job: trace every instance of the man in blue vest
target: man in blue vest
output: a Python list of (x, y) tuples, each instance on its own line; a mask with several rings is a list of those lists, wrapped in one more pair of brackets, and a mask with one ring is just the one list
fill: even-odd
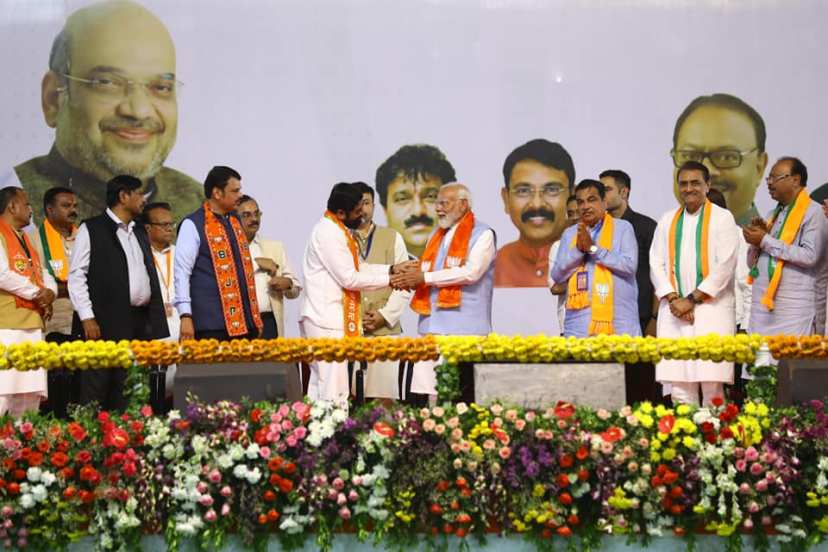
[(204, 183), (205, 202), (203, 206), (185, 218), (180, 227), (176, 244), (174, 266), (175, 306), (181, 318), (180, 339), (213, 339), (226, 340), (245, 338), (255, 338), (261, 335), (262, 324), (256, 299), (254, 272), (249, 246), (243, 227), (235, 211), (237, 202), (241, 196), (241, 175), (231, 167), (215, 166), (208, 174)]
[[(390, 280), (395, 289), (417, 289), (410, 305), (420, 315), (418, 330), (419, 335), (435, 334), (446, 335), (488, 335), (491, 331), (491, 318), (493, 287), (494, 260), (496, 251), (496, 237), (493, 229), (473, 216), (470, 191), (462, 184), (454, 183), (441, 186), (435, 206), (439, 228), (430, 238), (422, 256), (420, 269), (396, 274)], [(413, 370), (411, 393), (429, 395), (436, 394), (436, 376), (433, 363), (418, 363)]]

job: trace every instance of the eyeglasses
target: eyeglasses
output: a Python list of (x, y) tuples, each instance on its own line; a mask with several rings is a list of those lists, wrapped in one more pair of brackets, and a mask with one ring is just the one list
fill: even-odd
[(548, 184), (541, 188), (537, 189), (527, 185), (519, 185), (509, 190), (510, 194), (519, 199), (524, 200), (532, 199), (535, 195), (539, 193), (543, 199), (548, 202), (553, 201), (559, 197), (564, 191), (564, 185)]
[(172, 230), (175, 226), (173, 222), (148, 222), (147, 225), (158, 227), (164, 230)]
[(734, 149), (721, 149), (709, 152), (693, 150), (671, 150), (670, 153), (676, 168), (680, 168), (685, 163), (691, 161), (702, 163), (707, 157), (717, 169), (730, 169), (740, 167), (743, 161), (743, 156), (758, 150), (758, 146), (748, 150), (742, 151)]
[(766, 182), (770, 184), (778, 182), (793, 175), (789, 174), (777, 175), (770, 174), (765, 178)]
[[(83, 84), (89, 89), (100, 96), (115, 99), (120, 99), (126, 97), (131, 89), (137, 86), (143, 86), (151, 97), (161, 100), (171, 100), (175, 98), (177, 90), (184, 84), (173, 78), (161, 77), (145, 81), (132, 80), (117, 74), (104, 74), (88, 79), (61, 73), (64, 78)], [(67, 89), (63, 86), (62, 90)]]

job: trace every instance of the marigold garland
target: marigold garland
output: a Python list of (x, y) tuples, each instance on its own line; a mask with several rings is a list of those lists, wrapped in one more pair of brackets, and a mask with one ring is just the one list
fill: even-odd
[(626, 335), (598, 336), (584, 339), (546, 336), (510, 336), (491, 334), (487, 336), (446, 336), (351, 338), (280, 338), (272, 340), (238, 340), (227, 342), (212, 340), (191, 340), (180, 343), (164, 341), (77, 341), (60, 344), (41, 342), (21, 343), (5, 346), (0, 343), (0, 369), (31, 370), (41, 368), (85, 369), (118, 366), (191, 363), (244, 362), (296, 362), (352, 360), (356, 361), (401, 360), (408, 361), (435, 360), (441, 356), (449, 366), (464, 362), (505, 362), (546, 363), (571, 361), (590, 362), (657, 362), (663, 359), (696, 359), (752, 363), (762, 342), (766, 342), (775, 358), (824, 358), (828, 356), (828, 342), (824, 336), (775, 336), (743, 335), (727, 336), (711, 335), (692, 338), (631, 337)]

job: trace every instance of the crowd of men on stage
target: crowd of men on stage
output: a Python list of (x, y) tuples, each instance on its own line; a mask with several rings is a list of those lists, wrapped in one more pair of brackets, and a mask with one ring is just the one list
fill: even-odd
[[(32, 207), (25, 191), (16, 187), (0, 188), (0, 344), (39, 340), (202, 339), (273, 338), (284, 335), (283, 300), (302, 296), (299, 326), (303, 337), (326, 337), (400, 335), (400, 317), (409, 308), (419, 315), (418, 334), (481, 335), (490, 334), (496, 240), (493, 230), (474, 215), (470, 190), (460, 182), (441, 185), (436, 200), (437, 225), (418, 259), (410, 258), (399, 232), (373, 224), (374, 190), (363, 182), (335, 184), (324, 213), (310, 234), (304, 254), (301, 280), (291, 266), (282, 243), (259, 235), (263, 205), (242, 192), (242, 176), (232, 168), (217, 165), (205, 176), (203, 206), (181, 219), (176, 236), (173, 206), (162, 202), (146, 203), (141, 179), (117, 175), (106, 184), (106, 211), (79, 224), (76, 193), (72, 188), (54, 187), (43, 194), (44, 221), (31, 232)], [(711, 190), (708, 166), (694, 159), (681, 163), (677, 178), (681, 205), (667, 211), (657, 222), (630, 209), (631, 178), (621, 170), (610, 170), (574, 185), (569, 226), (549, 251), (549, 289), (557, 297), (563, 335), (581, 337), (603, 334), (653, 335), (675, 337), (744, 332), (799, 335), (824, 332), (828, 281), (826, 254), (827, 214), (806, 192), (807, 168), (797, 157), (780, 157), (765, 179), (775, 207), (764, 220), (757, 216), (739, 228), (718, 191)], [(664, 360), (654, 367), (640, 364), (627, 366), (628, 400), (655, 399), (657, 380), (675, 402), (707, 404), (735, 379), (733, 362)], [(411, 373), (400, 376), (396, 363), (377, 363), (368, 370), (367, 395), (424, 401), (436, 391), (434, 363), (424, 362), (408, 367)], [(47, 376), (44, 370), (0, 372), (0, 414), (36, 410), (47, 395)], [(117, 410), (125, 408), (123, 368), (79, 371), (75, 401)], [(556, 193), (542, 182), (518, 181), (525, 164), (544, 164), (555, 144), (538, 139), (515, 149), (505, 170), (507, 191), (522, 190), (533, 196)], [(346, 362), (312, 363), (307, 393), (311, 399), (344, 402), (350, 393)], [(410, 382), (398, 393), (399, 376)]]

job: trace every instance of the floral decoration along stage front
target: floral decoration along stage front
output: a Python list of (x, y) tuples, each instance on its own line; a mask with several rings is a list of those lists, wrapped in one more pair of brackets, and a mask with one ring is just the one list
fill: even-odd
[(691, 537), (699, 531), (721, 535), (731, 550), (740, 548), (742, 533), (753, 534), (755, 548), (764, 549), (772, 532), (784, 550), (801, 551), (828, 533), (828, 416), (822, 403), (796, 409), (777, 410), (750, 401), (742, 408), (717, 401), (715, 407), (699, 409), (683, 406), (671, 409), (646, 403), (612, 412), (590, 410), (563, 403), (541, 410), (463, 404), (415, 409), (369, 405), (352, 414), (333, 406), (307, 403), (249, 405), (193, 403), (184, 411), (157, 418), (147, 406), (120, 416), (78, 408), (69, 422), (34, 416), (18, 421), (0, 419), (0, 541), (7, 547), (55, 550), (90, 534), (99, 549), (111, 550), (139, 546), (143, 533), (163, 533), (168, 548), (175, 550), (186, 537), (202, 548), (221, 547), (233, 533), (250, 546), (263, 550), (272, 537), (288, 548), (300, 547), (311, 537), (322, 550), (330, 547), (336, 531), (347, 531), (402, 550), (425, 538), (444, 544), (443, 537), (483, 538), (488, 534), (521, 535), (546, 550), (559, 540), (589, 548), (600, 546), (601, 534), (624, 535), (641, 543), (664, 534)]
[[(354, 338), (280, 338), (273, 340), (238, 340), (227, 342), (212, 340), (193, 340), (177, 343), (162, 341), (77, 341), (65, 343), (29, 342), (0, 347), (0, 368), (21, 370), (66, 368), (79, 370), (102, 367), (163, 364), (234, 362), (296, 362), (353, 360), (358, 361), (394, 360), (417, 361), (438, 359), (441, 355), (447, 363), (495, 361), (542, 362), (578, 361), (617, 362), (657, 361), (661, 359), (707, 359), (719, 361), (751, 362), (764, 339), (759, 335), (709, 336), (677, 339), (621, 336), (600, 336), (584, 339), (543, 336), (505, 336), (493, 334), (487, 336), (446, 336)], [(788, 356), (825, 356), (826, 347), (820, 336), (801, 338), (767, 338), (774, 352)]]

